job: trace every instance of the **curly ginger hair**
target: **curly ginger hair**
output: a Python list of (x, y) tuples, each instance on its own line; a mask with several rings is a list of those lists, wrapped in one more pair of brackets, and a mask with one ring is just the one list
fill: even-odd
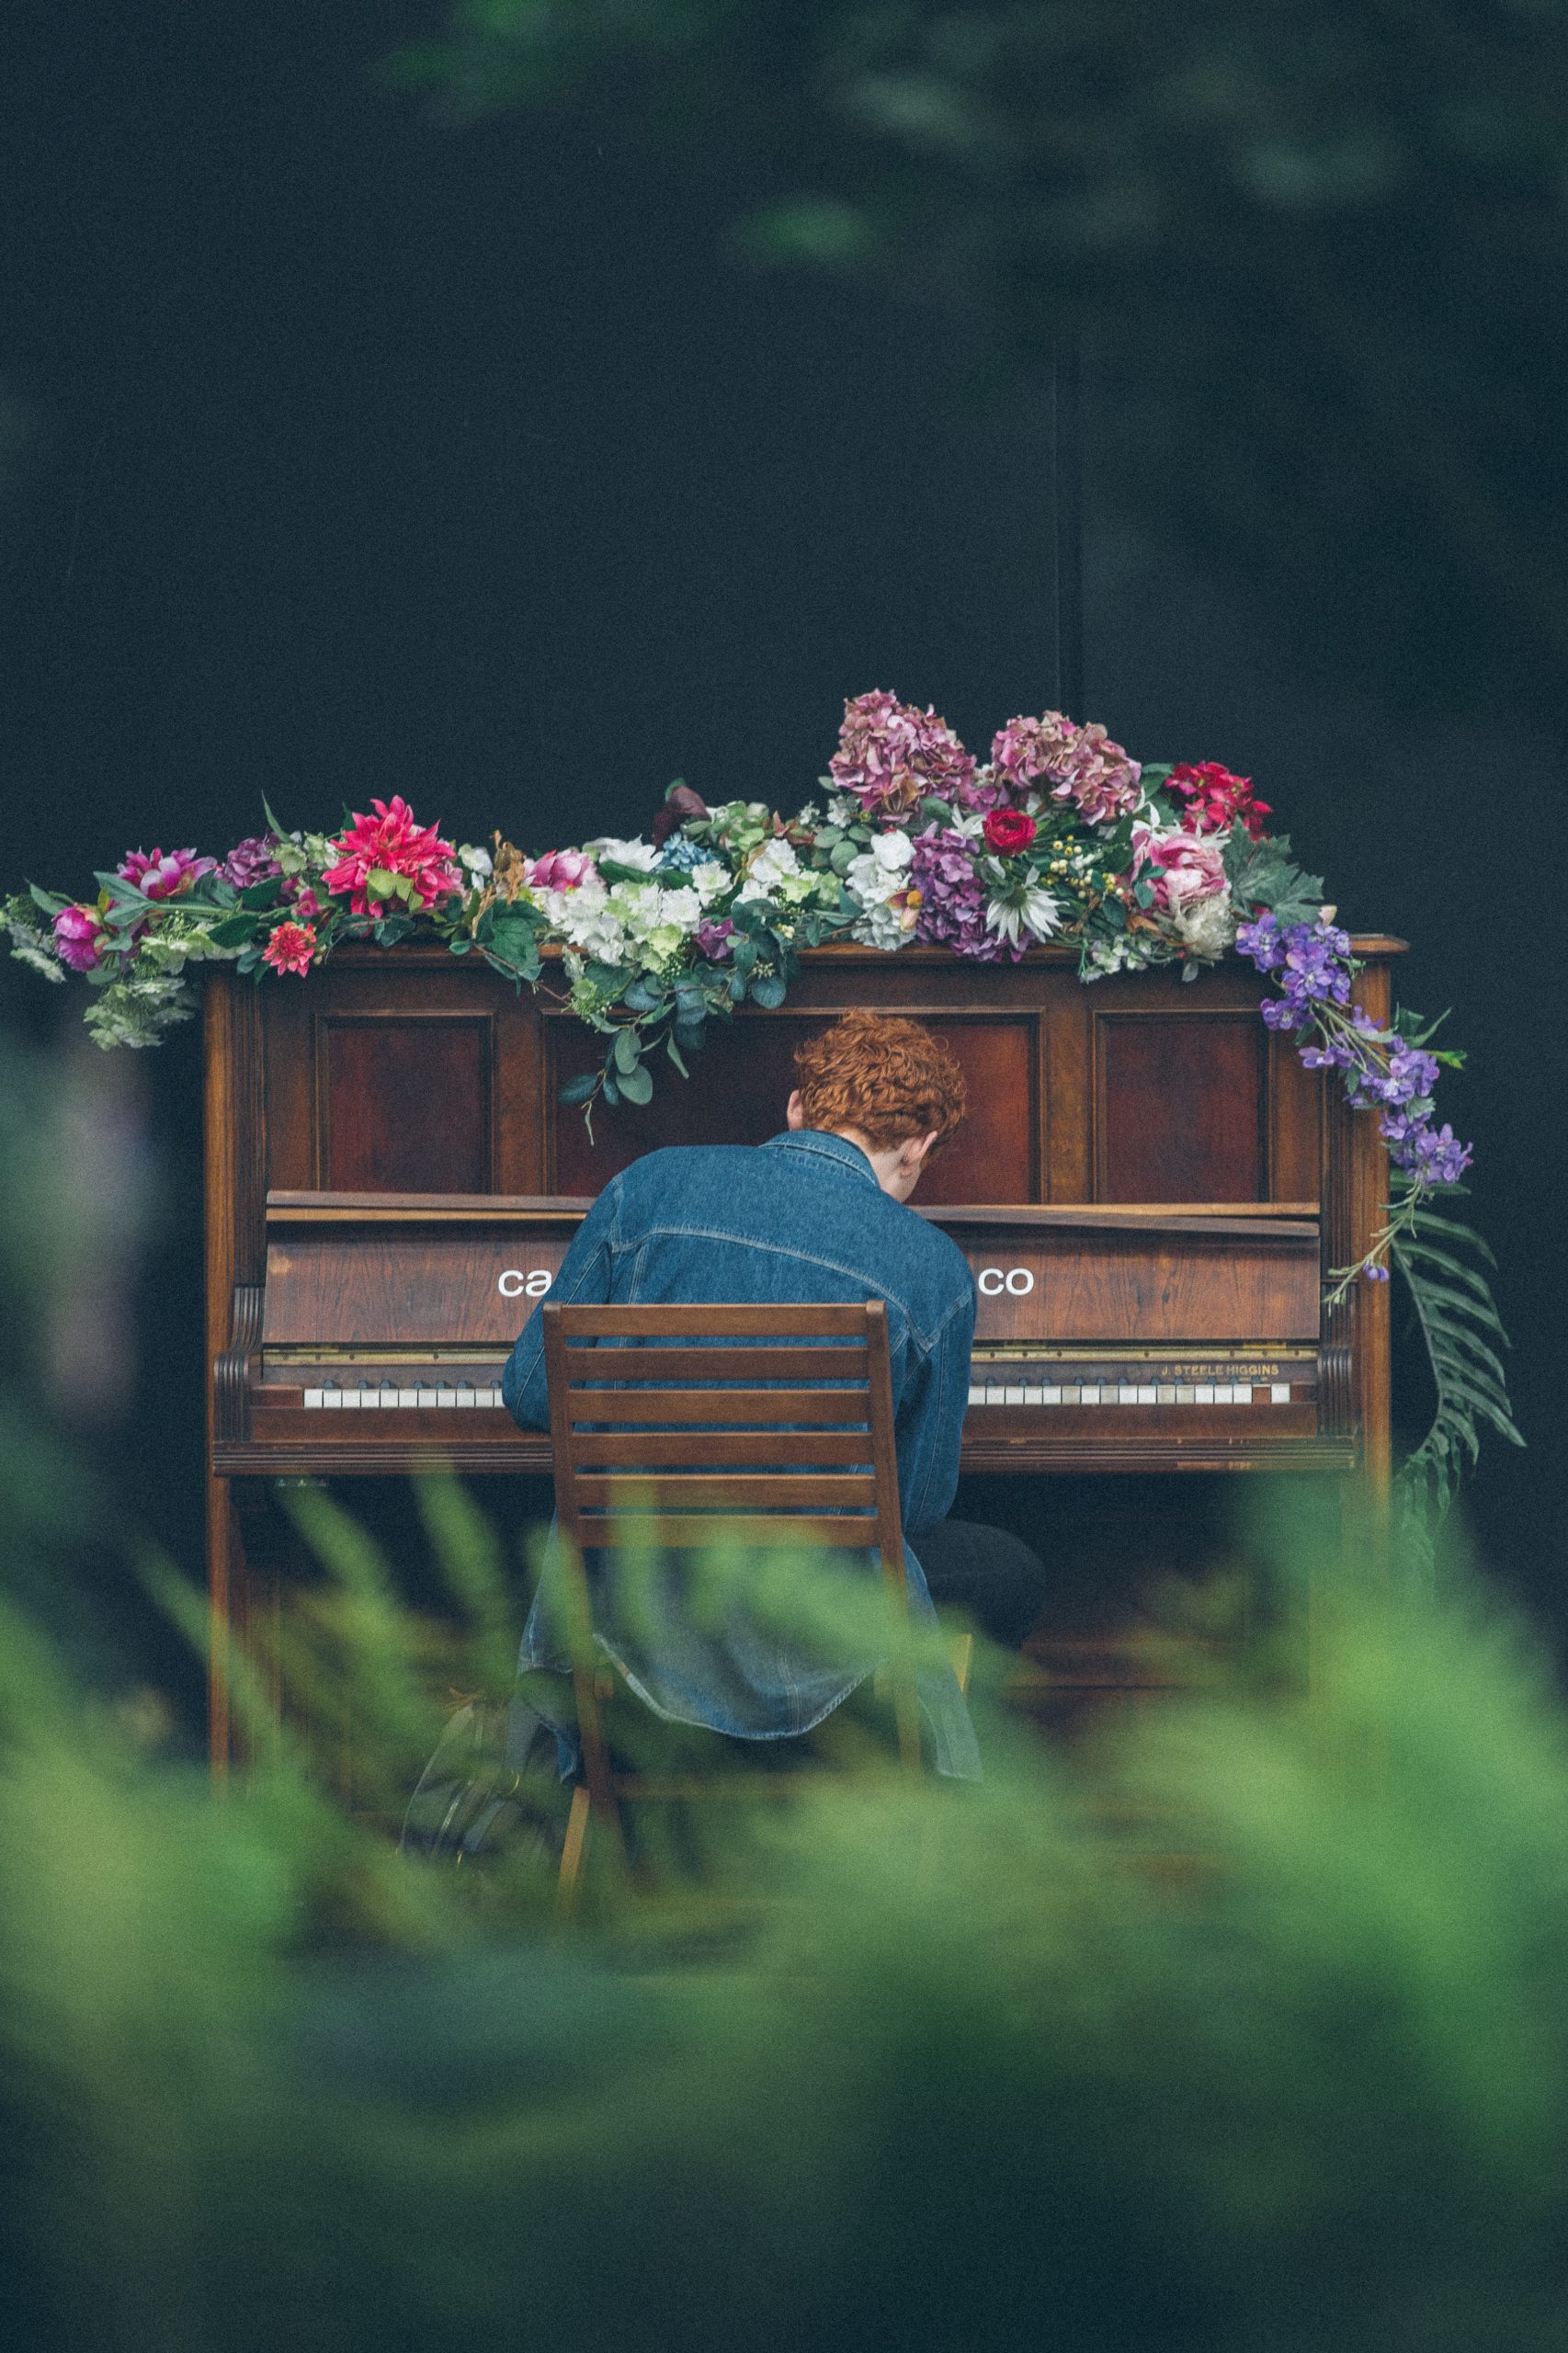
[(826, 1131), (855, 1128), (879, 1151), (935, 1131), (935, 1154), (961, 1123), (966, 1108), (966, 1084), (959, 1064), (948, 1048), (919, 1022), (858, 1008), (808, 1039), (796, 1050), (795, 1065), (806, 1125)]

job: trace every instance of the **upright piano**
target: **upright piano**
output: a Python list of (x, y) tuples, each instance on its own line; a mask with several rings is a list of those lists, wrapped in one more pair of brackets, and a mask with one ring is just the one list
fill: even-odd
[[(801, 1038), (856, 1006), (926, 1020), (954, 1051), (969, 1080), (970, 1117), (923, 1181), (916, 1206), (957, 1241), (976, 1273), (980, 1307), (962, 1448), (964, 1473), (1024, 1482), (1055, 1476), (1094, 1499), (1128, 1495), (1127, 1477), (1277, 1470), (1386, 1480), (1390, 1434), (1387, 1289), (1369, 1285), (1325, 1310), (1324, 1273), (1359, 1256), (1379, 1222), (1387, 1173), (1374, 1120), (1356, 1113), (1259, 1020), (1260, 979), (1237, 960), (1186, 986), (1173, 969), (1081, 984), (1069, 950), (1037, 949), (1015, 967), (974, 967), (938, 950), (814, 950), (783, 1008), (741, 1008), (682, 1078), (669, 1067), (647, 1107), (597, 1108), (591, 1132), (561, 1087), (597, 1063), (597, 1041), (550, 995), (517, 995), (498, 974), (437, 947), (341, 949), (319, 972), (259, 986), (218, 971), (206, 996), (206, 1231), (210, 1386), (209, 1542), (215, 1639), (211, 1732), (215, 1756), (230, 1753), (226, 1635), (253, 1622), (268, 1581), (248, 1559), (272, 1482), (398, 1478), (437, 1464), (487, 1482), (548, 1472), (548, 1441), (513, 1426), (500, 1401), (500, 1367), (593, 1197), (631, 1159), (665, 1143), (763, 1141), (780, 1128)], [(1395, 939), (1358, 938), (1359, 1000), (1385, 1018)]]

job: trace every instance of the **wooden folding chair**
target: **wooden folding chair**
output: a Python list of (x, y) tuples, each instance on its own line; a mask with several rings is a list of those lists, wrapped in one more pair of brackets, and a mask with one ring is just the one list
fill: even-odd
[[(736, 1786), (733, 1773), (721, 1784), (661, 1780), (616, 1769), (605, 1742), (598, 1702), (612, 1687), (595, 1654), (584, 1551), (698, 1549), (722, 1540), (748, 1547), (874, 1550), (894, 1606), (890, 1681), (900, 1766), (918, 1775), (921, 1749), (899, 1497), (886, 1308), (879, 1300), (863, 1304), (581, 1306), (547, 1303), (542, 1310), (562, 1586), (585, 1779), (574, 1792), (561, 1869), (563, 1892), (575, 1886), (590, 1818), (597, 1821), (624, 1858), (621, 1802), (700, 1796)], [(781, 1790), (789, 1777), (744, 1776), (749, 1785)]]

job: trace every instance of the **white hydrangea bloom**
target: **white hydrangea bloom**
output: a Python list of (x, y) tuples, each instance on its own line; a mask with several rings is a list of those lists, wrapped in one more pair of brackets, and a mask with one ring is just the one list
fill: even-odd
[(640, 871), (650, 872), (657, 866), (661, 853), (649, 841), (599, 837), (583, 846), (594, 856)]
[(689, 881), (704, 908), (726, 888), (731, 879), (729, 869), (718, 860), (708, 860), (690, 870)]
[(738, 897), (741, 904), (776, 896), (784, 883), (800, 880), (801, 870), (796, 854), (788, 842), (780, 838), (773, 838), (765, 843), (753, 860)]
[(694, 929), (701, 918), (703, 901), (696, 888), (678, 887), (662, 892), (663, 923), (677, 925), (684, 931)]
[(493, 859), (490, 852), (483, 847), (472, 845), (462, 845), (458, 851), (459, 860), (472, 877), (480, 879), (488, 878), (493, 870)]
[(840, 827), (846, 826), (861, 819), (865, 813), (858, 801), (850, 793), (839, 791), (831, 791), (825, 803), (829, 824)]

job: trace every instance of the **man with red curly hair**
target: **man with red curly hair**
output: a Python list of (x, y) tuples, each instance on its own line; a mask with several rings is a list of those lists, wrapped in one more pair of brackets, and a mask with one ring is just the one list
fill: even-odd
[[(1038, 1605), (1040, 1565), (1028, 1550), (992, 1531), (937, 1529), (955, 1498), (975, 1313), (975, 1286), (966, 1260), (947, 1234), (904, 1207), (927, 1163), (957, 1129), (966, 1109), (963, 1073), (944, 1045), (915, 1021), (857, 1010), (801, 1046), (785, 1131), (761, 1146), (698, 1146), (656, 1150), (613, 1178), (585, 1220), (551, 1289), (554, 1300), (578, 1303), (770, 1302), (883, 1300), (888, 1309), (901, 1496), (904, 1524), (952, 1573), (942, 1580), (990, 1631), (1020, 1640)], [(590, 1563), (596, 1640), (635, 1691), (659, 1716), (749, 1741), (799, 1738), (839, 1706), (876, 1666), (875, 1657), (830, 1657), (738, 1620), (716, 1630), (689, 1622), (678, 1576), (667, 1581), (659, 1608), (634, 1607), (618, 1586), (616, 1555)], [(929, 1746), (938, 1771), (971, 1779), (980, 1770), (972, 1731), (956, 1681), (946, 1666), (923, 1669), (920, 1688)], [(518, 1339), (502, 1379), (506, 1404), (523, 1427), (549, 1428), (541, 1317), (537, 1310)], [(520, 1662), (537, 1700), (540, 1676), (562, 1676), (568, 1665), (547, 1577), (525, 1630)], [(912, 1606), (928, 1619), (933, 1606), (920, 1556), (905, 1547)], [(540, 1713), (553, 1723), (547, 1685)]]

